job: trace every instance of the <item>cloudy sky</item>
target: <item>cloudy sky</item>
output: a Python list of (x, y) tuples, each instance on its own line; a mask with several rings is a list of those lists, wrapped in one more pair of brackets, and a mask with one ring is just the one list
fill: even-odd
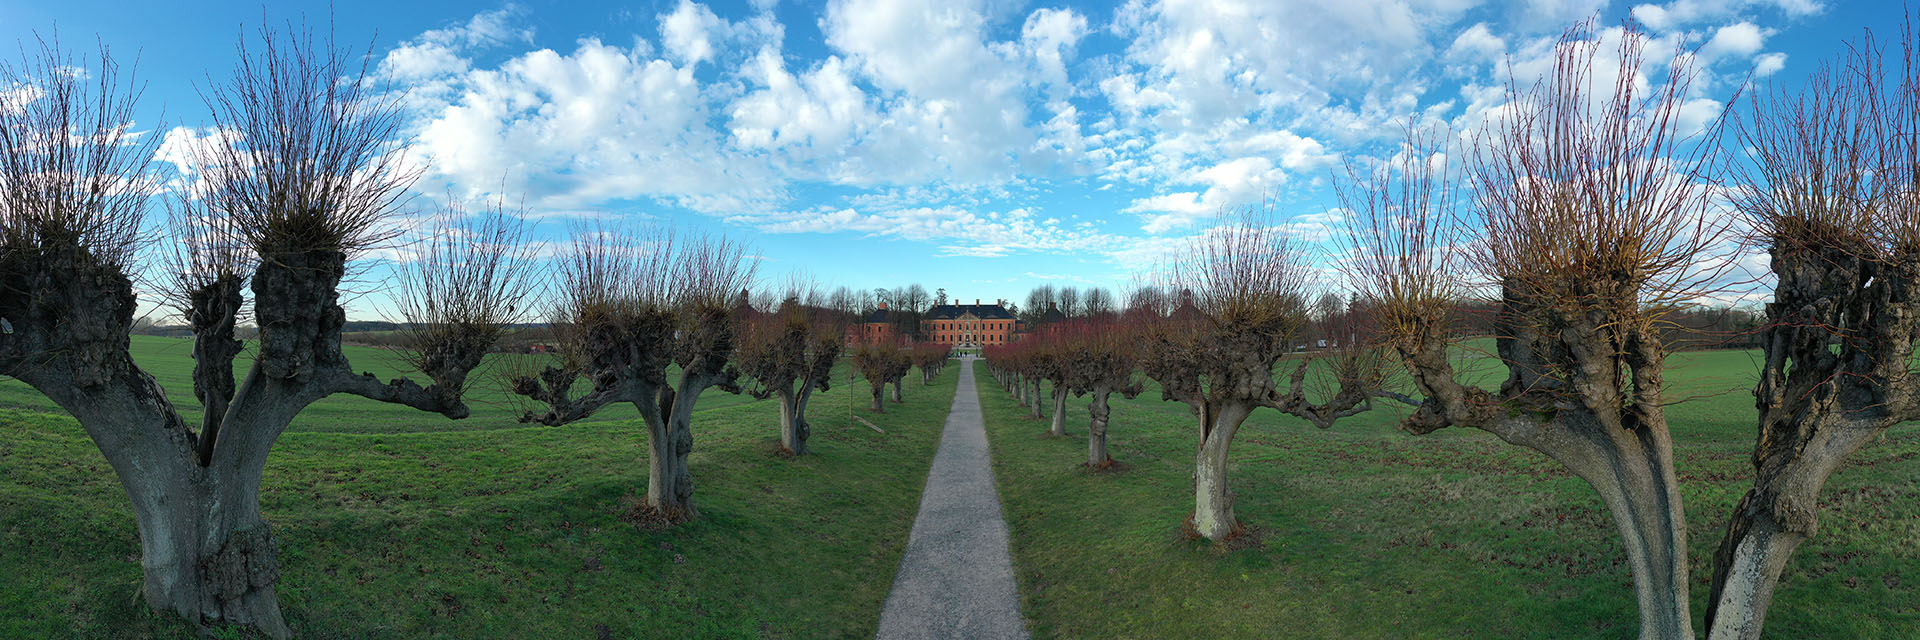
[(137, 54), (146, 89), (139, 128), (177, 143), (193, 139), (207, 118), (197, 88), (230, 72), (242, 29), (302, 19), (369, 47), (379, 73), (404, 89), (415, 153), (431, 167), (419, 187), (424, 200), (501, 192), (525, 201), (545, 238), (563, 238), (570, 221), (619, 217), (721, 232), (751, 243), (768, 280), (801, 271), (822, 282), (868, 288), (917, 282), (960, 298), (1017, 299), (1041, 283), (1121, 287), (1170, 248), (1215, 224), (1222, 210), (1268, 202), (1302, 240), (1322, 241), (1339, 215), (1329, 180), (1344, 162), (1388, 154), (1409, 117), (1468, 126), (1499, 103), (1504, 79), (1539, 74), (1553, 38), (1582, 17), (1598, 16), (1604, 28), (1634, 18), (1655, 38), (1654, 52), (1697, 46), (1706, 72), (1693, 86), (1690, 113), (1709, 114), (1745, 80), (1792, 84), (1870, 26), (1897, 38), (1898, 3), (1803, 0), (1677, 0), (1662, 4), (1556, 1), (1396, 0), (1133, 0), (1122, 4), (1004, 0), (657, 1), (616, 3), (532, 0), (505, 4), (336, 0), (331, 4), (221, 2), (137, 3), (63, 0), (0, 3), (0, 35), (13, 42), (57, 29), (65, 44), (89, 46), (96, 35), (121, 58)]

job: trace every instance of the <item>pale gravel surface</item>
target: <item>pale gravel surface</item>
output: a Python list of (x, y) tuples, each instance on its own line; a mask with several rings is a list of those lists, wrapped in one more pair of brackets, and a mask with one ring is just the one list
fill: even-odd
[(1021, 615), (1008, 545), (1008, 536), (990, 466), (990, 457), (970, 357), (962, 360), (958, 386), (929, 475), (922, 501), (894, 582), (883, 609), (877, 637), (883, 640), (1028, 638)]

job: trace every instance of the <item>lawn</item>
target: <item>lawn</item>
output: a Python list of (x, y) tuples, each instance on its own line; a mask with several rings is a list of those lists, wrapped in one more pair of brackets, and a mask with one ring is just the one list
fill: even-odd
[[(864, 380), (845, 385), (844, 365), (833, 389), (811, 403), (812, 453), (794, 461), (777, 457), (777, 406), (710, 390), (696, 413), (691, 464), (700, 519), (674, 529), (646, 531), (620, 519), (646, 481), (644, 433), (631, 406), (609, 406), (595, 421), (555, 428), (520, 426), (505, 402), (477, 403), (472, 419), (457, 421), (353, 398), (333, 397), (314, 406), (281, 439), (268, 464), (261, 505), (280, 539), (281, 606), (296, 635), (306, 638), (429, 637), (608, 637), (871, 638), (907, 536), (958, 375), (954, 366), (930, 388), (909, 381), (906, 401), (878, 417), (864, 412)], [(139, 601), (138, 541), (125, 496), (96, 449), (68, 417), (40, 410), (47, 403), (11, 380), (0, 391), (0, 430), (0, 571), (0, 637), (193, 637), (191, 626), (147, 610)], [(136, 338), (137, 359), (191, 406), (185, 341)], [(350, 350), (357, 367), (382, 373), (377, 352)], [(849, 396), (884, 434), (852, 420)]]
[[(1257, 412), (1239, 434), (1231, 455), (1237, 517), (1259, 533), (1259, 547), (1227, 551), (1183, 536), (1178, 525), (1192, 507), (1191, 476), (1199, 436), (1186, 404), (1162, 401), (1157, 390), (1115, 403), (1109, 441), (1120, 472), (1085, 471), (1086, 400), (1069, 400), (1069, 438), (1046, 439), (1047, 422), (1033, 419), (979, 367), (978, 379), (1024, 607), (1036, 637), (1118, 638), (1431, 637), (1631, 638), (1639, 625), (1630, 577), (1614, 526), (1593, 490), (1541, 454), (1511, 446), (1479, 431), (1453, 429), (1415, 438), (1394, 429), (1402, 411), (1384, 405), (1324, 432), (1268, 409)], [(1794, 557), (1767, 621), (1769, 637), (1920, 638), (1920, 432), (1911, 423), (1868, 446), (1834, 476), (1823, 495), (1821, 532)], [(1673, 399), (1687, 398), (1669, 411), (1688, 514), (1696, 625), (1704, 614), (1712, 561), (1728, 512), (1751, 483), (1753, 352), (1722, 351), (1678, 354), (1672, 360)], [(1490, 380), (1493, 372), (1483, 356), (1462, 354)]]

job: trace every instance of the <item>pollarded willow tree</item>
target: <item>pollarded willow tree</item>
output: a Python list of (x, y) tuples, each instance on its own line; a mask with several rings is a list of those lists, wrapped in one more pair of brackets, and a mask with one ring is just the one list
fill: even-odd
[[(904, 349), (896, 345), (864, 345), (853, 350), (852, 359), (854, 367), (870, 384), (872, 395), (870, 410), (879, 413), (884, 413), (883, 394), (889, 382), (896, 384), (907, 375), (912, 365), (910, 354)], [(896, 394), (894, 400), (899, 403), (902, 399)]]
[[(559, 289), (551, 320), (560, 344), (559, 363), (546, 366), (537, 374), (514, 376), (513, 391), (546, 406), (545, 410), (526, 412), (521, 421), (557, 426), (585, 419), (609, 404), (628, 402), (638, 411), (646, 427), (648, 478), (643, 505), (647, 516), (672, 525), (697, 516), (692, 497), (694, 487), (687, 461), (693, 445), (691, 422), (697, 399), (710, 388), (740, 394), (739, 372), (730, 362), (735, 350), (734, 293), (748, 288), (756, 271), (742, 246), (717, 237), (679, 236), (668, 230), (643, 235), (600, 229), (580, 229), (558, 265)], [(584, 377), (591, 390), (575, 396), (571, 386)]]
[(937, 343), (921, 343), (914, 347), (912, 353), (913, 366), (921, 371), (923, 385), (931, 385), (933, 380), (939, 376), (951, 358), (951, 349), (948, 345)]
[(1282, 387), (1278, 382), (1281, 365), (1306, 320), (1307, 269), (1281, 229), (1271, 226), (1261, 210), (1246, 210), (1222, 227), (1197, 240), (1185, 261), (1173, 265), (1167, 289), (1184, 292), (1172, 311), (1146, 318), (1140, 363), (1145, 374), (1160, 384), (1164, 398), (1189, 404), (1201, 427), (1194, 477), (1195, 507), (1188, 524), (1196, 535), (1220, 543), (1239, 532), (1227, 479), (1229, 447), (1240, 426), (1257, 408), (1268, 407), (1306, 420), (1321, 428), (1369, 409), (1380, 379), (1380, 370), (1363, 359), (1344, 360), (1325, 370), (1338, 378), (1338, 386), (1322, 404), (1309, 403), (1306, 379), (1314, 359), (1300, 358)]
[(850, 319), (847, 310), (835, 308), (810, 288), (796, 287), (785, 293), (778, 308), (770, 313), (753, 313), (752, 317), (741, 319), (741, 333), (736, 357), (740, 370), (754, 382), (749, 393), (760, 399), (777, 396), (780, 407), (781, 448), (789, 455), (805, 455), (811, 430), (806, 418), (807, 405), (814, 391), (829, 391), (832, 369), (840, 356)]
[(1888, 72), (1879, 48), (1870, 38), (1809, 80), (1799, 92), (1755, 96), (1738, 138), (1753, 153), (1736, 200), (1751, 225), (1757, 245), (1768, 248), (1774, 283), (1761, 340), (1765, 354), (1755, 395), (1759, 414), (1754, 485), (1735, 508), (1718, 549), (1707, 618), (1713, 638), (1757, 638), (1780, 577), (1795, 549), (1817, 531), (1818, 497), (1823, 485), (1850, 455), (1897, 423), (1920, 419), (1920, 384), (1911, 359), (1920, 325), (1920, 107), (1920, 66), (1911, 29), (1903, 40), (1901, 66)]
[[(1070, 391), (1067, 381), (1075, 364), (1069, 352), (1069, 328), (1062, 323), (1043, 328), (1038, 334), (1027, 338), (1035, 344), (1032, 373), (1036, 382), (1036, 391), (1040, 381), (1050, 385), (1051, 414), (1048, 437), (1066, 437), (1066, 402)], [(1039, 405), (1036, 399), (1034, 416), (1038, 417)]]
[[(206, 412), (198, 431), (188, 426), (155, 382), (128, 354), (143, 216), (156, 184), (148, 170), (153, 141), (131, 134), (134, 91), (103, 48), (98, 68), (87, 74), (53, 45), (43, 45), (39, 57), (0, 71), (6, 85), (32, 88), (25, 102), (0, 111), (0, 303), (0, 373), (24, 381), (72, 414), (104, 455), (130, 497), (142, 548), (143, 595), (149, 606), (201, 622), (251, 626), (273, 637), (290, 635), (277, 605), (278, 555), (274, 534), (259, 508), (259, 487), (268, 455), (280, 434), (305, 407), (332, 394), (347, 393), (457, 418), (468, 415), (460, 394), (521, 294), (524, 255), (512, 247), (516, 227), (504, 220), (466, 229), (509, 242), (471, 243), (445, 235), (425, 245), (429, 261), (407, 272), (428, 278), (402, 295), (407, 322), (441, 329), (416, 333), (417, 359), (431, 386), (354, 373), (341, 348), (340, 282), (361, 253), (392, 238), (393, 218), (414, 177), (394, 154), (399, 111), (343, 50), (315, 44), (312, 37), (263, 31), (258, 45), (241, 45), (239, 66), (230, 81), (207, 91), (219, 137), (198, 149), (171, 207), (181, 246), (162, 285), (195, 333), (195, 392)], [(259, 348), (243, 381), (236, 385), (231, 371), (242, 350), (233, 333), (250, 289)], [(477, 262), (496, 268), (456, 275), (448, 266)]]
[[(1509, 83), (1506, 113), (1486, 125), (1473, 144), (1464, 176), (1445, 167), (1444, 136), (1411, 133), (1399, 156), (1373, 171), (1349, 170), (1354, 184), (1342, 188), (1358, 290), (1376, 311), (1383, 340), (1396, 351), (1422, 397), (1401, 428), (1417, 435), (1452, 426), (1482, 429), (1509, 443), (1539, 451), (1563, 464), (1599, 492), (1623, 537), (1638, 598), (1642, 638), (1692, 638), (1684, 519), (1665, 411), (1661, 318), (1708, 290), (1719, 273), (1699, 267), (1719, 250), (1724, 236), (1706, 212), (1715, 147), (1712, 134), (1684, 139), (1679, 116), (1694, 70), (1691, 52), (1676, 50), (1659, 83), (1643, 86), (1644, 36), (1628, 26), (1611, 52), (1586, 23), (1568, 31), (1555, 46), (1554, 65), (1537, 84), (1525, 88)], [(1487, 391), (1458, 375), (1449, 359), (1448, 311), (1478, 284), (1459, 272), (1460, 260), (1472, 265), (1497, 293), (1496, 349), (1509, 375), (1497, 391)], [(1472, 212), (1457, 216), (1460, 192), (1471, 191)]]
[(1019, 357), (1015, 361), (1020, 368), (1021, 379), (1025, 386), (1021, 391), (1024, 403), (1029, 409), (1029, 417), (1036, 419), (1045, 418), (1042, 406), (1043, 399), (1042, 386), (1057, 369), (1052, 342), (1046, 338), (1046, 333), (1042, 330), (1028, 334), (1018, 344)]
[(1143, 389), (1141, 381), (1135, 377), (1138, 361), (1136, 344), (1138, 335), (1127, 325), (1109, 320), (1074, 321), (1062, 329), (1059, 350), (1067, 372), (1062, 386), (1078, 396), (1091, 394), (1088, 410), (1090, 416), (1087, 467), (1095, 469), (1105, 469), (1114, 465), (1107, 446), (1107, 433), (1111, 411), (1108, 399), (1115, 392), (1128, 399), (1136, 397)]

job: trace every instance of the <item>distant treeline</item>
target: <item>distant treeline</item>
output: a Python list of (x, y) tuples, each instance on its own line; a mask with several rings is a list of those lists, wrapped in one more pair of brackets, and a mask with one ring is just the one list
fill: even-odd
[[(342, 343), (373, 347), (396, 348), (406, 346), (408, 324), (388, 321), (363, 320), (345, 322), (341, 335)], [(494, 352), (527, 353), (536, 351), (536, 345), (551, 345), (554, 341), (553, 331), (546, 323), (521, 323), (509, 325), (511, 329), (494, 346)], [(186, 324), (160, 324), (143, 319), (135, 322), (133, 333), (139, 335), (180, 338), (193, 338), (193, 333)], [(257, 337), (257, 326), (246, 325), (237, 328), (235, 337), (242, 340), (251, 340)]]
[[(1733, 307), (1710, 307), (1704, 306), (1677, 311), (1667, 316), (1661, 337), (1669, 349), (1676, 351), (1723, 349), (1756, 349), (1761, 347), (1762, 316), (1758, 311)], [(1481, 336), (1496, 335), (1495, 325), (1496, 303), (1488, 301), (1467, 302), (1456, 307), (1452, 324), (1456, 336)]]

